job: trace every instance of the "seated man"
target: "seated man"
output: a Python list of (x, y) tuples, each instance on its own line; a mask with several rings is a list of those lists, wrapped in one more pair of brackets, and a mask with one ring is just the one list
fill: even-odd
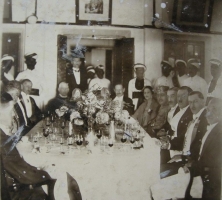
[(10, 127), (12, 123), (14, 102), (6, 100), (1, 102), (0, 107), (0, 131), (1, 143), (0, 147), (1, 159), (1, 197), (3, 200), (14, 199), (21, 199), (40, 200), (49, 198), (45, 193), (42, 188), (36, 185), (41, 185), (45, 183), (53, 184), (53, 181), (47, 172), (38, 169), (28, 164), (20, 155), (16, 147), (15, 146), (17, 141), (18, 133), (10, 137), (11, 133), (7, 131), (7, 127)]
[(166, 122), (169, 109), (168, 101), (167, 96), (167, 90), (170, 89), (166, 86), (159, 86), (157, 89), (157, 100), (160, 105), (160, 106), (157, 112), (157, 116), (148, 124), (147, 133), (152, 137), (156, 137), (157, 132), (159, 131)]
[(191, 149), (192, 145), (197, 146), (192, 142), (195, 140), (196, 136), (200, 137), (202, 134), (206, 132), (206, 128), (207, 124), (206, 117), (205, 119), (206, 111), (204, 106), (205, 102), (204, 99), (203, 94), (198, 91), (195, 91), (190, 93), (188, 99), (190, 108), (192, 112), (193, 116), (193, 120), (189, 123), (185, 136), (183, 144), (183, 148), (182, 151), (178, 152), (174, 152), (175, 156), (166, 164), (163, 164), (161, 167), (163, 174), (169, 169), (168, 173), (163, 176), (160, 177), (164, 178), (167, 174), (167, 176), (177, 173), (179, 167), (183, 166), (184, 157), (183, 156), (192, 156), (196, 161), (197, 157), (198, 156), (192, 155), (194, 154), (191, 155)]
[(22, 88), (21, 94), (21, 98), (20, 98), (23, 105), (22, 105), (24, 109), (28, 119), (28, 121), (29, 119), (32, 126), (39, 122), (41, 119), (41, 111), (36, 104), (35, 100), (30, 96), (30, 94), (32, 90), (32, 82), (28, 79), (24, 79), (21, 84)]
[(117, 111), (126, 110), (128, 111), (130, 115), (132, 115), (134, 111), (134, 106), (131, 99), (127, 97), (124, 95), (125, 89), (121, 83), (117, 83), (114, 88), (115, 96), (112, 97), (113, 102), (119, 102), (115, 105), (117, 105), (116, 110)]
[[(185, 164), (185, 168), (189, 168), (190, 173), (191, 177), (190, 183), (184, 182), (182, 183), (188, 185), (186, 192), (186, 196), (180, 197), (181, 198), (190, 199), (190, 190), (193, 183), (193, 177), (200, 176), (200, 180), (196, 186), (198, 187), (202, 184), (203, 186), (202, 199), (206, 199), (219, 200), (221, 196), (221, 154), (217, 152), (221, 152), (221, 120), (222, 114), (221, 109), (222, 105), (222, 101), (218, 99), (214, 98), (209, 102), (207, 108), (206, 119), (209, 125), (207, 127), (206, 131), (202, 134), (197, 134), (191, 148), (191, 158), (189, 155), (188, 158), (189, 158), (187, 164)], [(178, 197), (176, 193), (182, 187), (175, 183), (182, 180), (176, 180), (179, 178), (181, 179), (183, 177), (175, 175), (165, 179), (163, 179), (158, 183), (151, 187), (152, 195), (154, 199), (169, 199), (174, 197)], [(192, 155), (198, 155), (198, 157), (194, 160)], [(183, 196), (185, 193), (184, 189)], [(159, 192), (161, 189), (161, 193)]]

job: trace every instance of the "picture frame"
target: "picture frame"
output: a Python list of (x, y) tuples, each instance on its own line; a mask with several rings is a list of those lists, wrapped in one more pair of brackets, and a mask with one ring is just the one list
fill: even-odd
[(191, 1), (193, 0), (175, 0), (174, 4), (173, 13), (173, 17), (172, 22), (177, 26), (181, 28), (183, 28), (183, 30), (187, 30), (189, 26), (189, 30), (196, 30), (209, 31), (211, 20), (213, 5), (213, 1), (211, 0)]
[(107, 25), (111, 24), (111, 14), (112, 0), (76, 0), (76, 20), (77, 24), (86, 25)]

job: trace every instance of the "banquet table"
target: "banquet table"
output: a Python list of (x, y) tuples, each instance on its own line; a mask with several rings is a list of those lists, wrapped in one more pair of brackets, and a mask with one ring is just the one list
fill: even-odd
[[(155, 141), (147, 133), (143, 139), (143, 148), (137, 149), (132, 149), (130, 144), (118, 144), (114, 143), (113, 147), (96, 145), (91, 152), (86, 147), (82, 146), (78, 148), (75, 146), (70, 147), (64, 154), (60, 152), (61, 148), (59, 145), (52, 145), (49, 152), (45, 151), (32, 151), (34, 145), (32, 141), (27, 141), (23, 140), (18, 143), (17, 147), (20, 153), (29, 164), (46, 170), (52, 177), (57, 179), (54, 190), (55, 198), (58, 200), (68, 200), (69, 198), (67, 191), (67, 177), (66, 172), (68, 172), (78, 183), (83, 200), (133, 200), (138, 199), (143, 200), (147, 200), (151, 199), (150, 192), (150, 186), (159, 181), (160, 153), (160, 148)], [(42, 122), (39, 122), (28, 134), (29, 138), (38, 132), (42, 135)], [(44, 145), (42, 142), (39, 146)]]

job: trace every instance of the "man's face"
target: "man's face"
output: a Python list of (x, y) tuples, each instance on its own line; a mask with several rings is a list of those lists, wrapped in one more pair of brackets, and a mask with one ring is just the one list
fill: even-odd
[(214, 64), (211, 64), (211, 74), (213, 77), (214, 78), (219, 78), (221, 76), (222, 68), (222, 67), (220, 67)]
[(25, 59), (27, 60), (25, 61), (27, 65), (27, 68), (31, 70), (35, 69), (35, 66), (37, 62), (36, 63), (36, 59), (32, 58), (27, 58), (29, 59)]
[(208, 105), (207, 108), (206, 118), (208, 123), (211, 124), (213, 124), (219, 122), (221, 114), (220, 111), (221, 113), (220, 109), (221, 111), (221, 107), (217, 105), (216, 104), (214, 100), (211, 100)]
[(135, 73), (136, 73), (136, 77), (139, 79), (143, 79), (144, 77), (144, 72), (145, 72), (144, 68), (140, 67), (138, 68), (136, 68)]
[(167, 90), (167, 95), (168, 101), (170, 108), (174, 107), (177, 103), (177, 95), (176, 91), (170, 90), (168, 92)]
[(190, 76), (190, 77), (194, 77), (197, 73), (198, 70), (195, 66), (191, 65), (188, 67), (188, 72)]
[(11, 96), (14, 102), (15, 103), (16, 103), (19, 97), (21, 92), (19, 92), (21, 91), (15, 88), (14, 89), (8, 92)]
[(96, 72), (97, 77), (101, 79), (103, 78), (104, 74), (104, 73), (103, 69), (97, 69)]
[(161, 91), (157, 93), (157, 100), (160, 105), (166, 105), (168, 103), (167, 94), (166, 92), (162, 91)]
[(11, 60), (4, 60), (3, 62), (2, 60), (2, 65), (4, 68), (4, 72), (7, 73), (8, 73), (13, 65), (13, 61)]
[(200, 98), (199, 98), (197, 94), (190, 96), (188, 98), (190, 108), (193, 114), (197, 114), (204, 106), (204, 100)]
[(175, 68), (178, 73), (179, 76), (183, 76), (186, 72), (186, 65), (185, 67), (184, 63), (179, 62), (177, 65), (177, 67)]
[(72, 60), (72, 64), (74, 68), (79, 68), (81, 64), (81, 59), (79, 58), (73, 58)]
[(169, 76), (171, 71), (170, 67), (166, 66), (167, 65), (162, 65), (162, 72), (163, 76), (168, 77)]
[(69, 89), (68, 85), (63, 85), (58, 89), (60, 90), (58, 90), (60, 95), (63, 96), (67, 96), (69, 91)]
[(23, 83), (22, 87), (22, 91), (28, 95), (31, 93), (32, 87), (32, 83), (28, 81), (24, 83)]
[(179, 106), (181, 109), (187, 106), (188, 106), (188, 91), (186, 90), (179, 90), (177, 93), (177, 102)]
[(125, 90), (122, 85), (116, 85), (114, 89), (114, 91), (117, 97), (119, 97), (123, 96)]

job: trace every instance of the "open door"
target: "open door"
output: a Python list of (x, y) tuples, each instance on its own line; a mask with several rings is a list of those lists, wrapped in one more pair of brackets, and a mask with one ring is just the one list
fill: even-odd
[(121, 82), (125, 88), (125, 94), (128, 95), (128, 83), (133, 77), (133, 67), (132, 67), (134, 63), (134, 38), (122, 38), (124, 39), (120, 39), (116, 40), (114, 50), (114, 55), (113, 53), (114, 59), (114, 64), (112, 72), (112, 83), (114, 84), (117, 82)]

